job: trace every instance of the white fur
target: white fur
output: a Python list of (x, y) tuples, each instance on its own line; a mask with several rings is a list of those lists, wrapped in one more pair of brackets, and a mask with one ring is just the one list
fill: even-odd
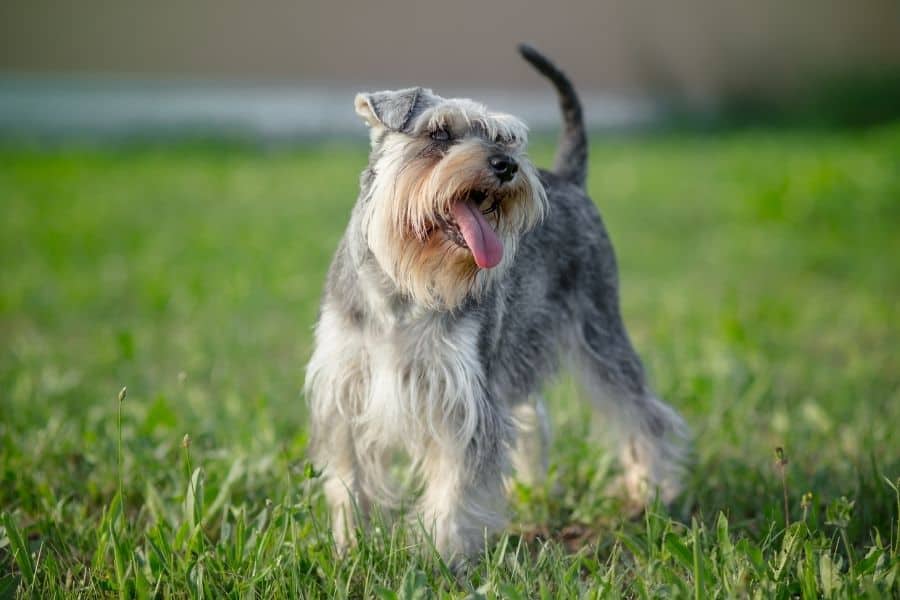
[(516, 439), (511, 455), (511, 464), (517, 480), (524, 484), (532, 486), (541, 483), (545, 478), (548, 467), (548, 451), (551, 438), (551, 431), (548, 415), (543, 400), (539, 395), (513, 407), (512, 416), (516, 425)]
[[(348, 435), (336, 444), (332, 439), (330, 455), (315, 458), (324, 464), (325, 488), (332, 512), (336, 540), (343, 545), (351, 539), (344, 530), (352, 529), (354, 509), (365, 511), (372, 501), (391, 506), (397, 502), (396, 491), (386, 471), (384, 456), (398, 444), (410, 457), (427, 483), (419, 512), (428, 530), (448, 554), (470, 550), (471, 539), (480, 539), (486, 526), (493, 528), (503, 521), (494, 491), (473, 489), (464, 455), (486, 406), (480, 363), (477, 356), (478, 323), (474, 318), (464, 320), (449, 332), (426, 311), (399, 324), (383, 306), (383, 297), (370, 287), (367, 297), (372, 313), (380, 315), (378, 329), (361, 333), (353, 328), (330, 306), (324, 305), (316, 331), (316, 348), (307, 368), (306, 389), (316, 423), (339, 423), (335, 431), (321, 434)], [(328, 414), (337, 415), (338, 419), (327, 419)]]

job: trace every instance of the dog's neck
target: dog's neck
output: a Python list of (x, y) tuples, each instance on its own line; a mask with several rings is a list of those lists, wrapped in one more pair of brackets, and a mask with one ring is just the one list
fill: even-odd
[[(461, 302), (451, 308), (422, 304), (400, 287), (397, 283), (381, 265), (368, 244), (365, 220), (365, 206), (370, 200), (366, 184), (367, 178), (363, 175), (360, 195), (347, 227), (342, 245), (352, 272), (345, 272), (342, 278), (347, 283), (352, 283), (357, 292), (354, 303), (381, 327), (406, 326), (424, 321), (452, 319), (462, 311), (467, 310), (484, 298), (492, 285), (481, 285), (476, 295), (473, 287)], [(515, 245), (507, 249), (511, 253), (515, 252)]]
[[(364, 315), (364, 321), (381, 329), (392, 328), (425, 317), (435, 317), (439, 311), (419, 305), (403, 292), (382, 268), (368, 246), (361, 230), (360, 210), (355, 210), (338, 254), (345, 254), (347, 260), (336, 257), (335, 266), (342, 271), (331, 276), (341, 280), (340, 288), (344, 291), (338, 296), (336, 291), (334, 300), (348, 308), (348, 312)], [(353, 290), (353, 294), (348, 294), (348, 290)]]
[(416, 305), (412, 299), (402, 292), (381, 267), (372, 253), (367, 249), (364, 258), (357, 268), (359, 285), (368, 311), (372, 318), (384, 325), (400, 325), (412, 318), (428, 312), (435, 312)]

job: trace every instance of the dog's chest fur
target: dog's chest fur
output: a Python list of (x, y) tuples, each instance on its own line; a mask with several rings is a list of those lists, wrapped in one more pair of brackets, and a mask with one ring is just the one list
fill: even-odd
[(398, 441), (409, 447), (419, 447), (428, 439), (456, 447), (463, 446), (474, 434), (480, 410), (478, 404), (484, 401), (484, 375), (478, 348), (481, 323), (475, 315), (436, 312), (417, 308), (386, 289), (377, 271), (364, 268), (357, 273), (353, 302), (336, 298), (324, 307), (318, 337), (341, 346), (338, 350), (356, 366), (352, 391), (339, 384), (349, 376), (327, 364), (317, 365), (317, 372), (336, 381), (331, 389), (351, 391), (334, 397), (356, 425), (357, 441), (376, 450), (389, 441)]

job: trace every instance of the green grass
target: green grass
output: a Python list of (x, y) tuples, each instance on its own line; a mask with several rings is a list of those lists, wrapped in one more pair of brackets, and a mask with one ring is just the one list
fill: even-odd
[[(683, 496), (670, 509), (656, 507), (632, 521), (601, 491), (614, 473), (586, 409), (566, 376), (549, 391), (555, 427), (549, 482), (539, 488), (514, 490), (511, 527), (465, 575), (453, 575), (432, 553), (409, 548), (404, 527), (383, 522), (343, 559), (334, 555), (314, 469), (305, 461), (306, 411), (300, 392), (324, 270), (348, 217), (365, 148), (337, 145), (279, 152), (210, 147), (33, 150), (6, 145), (0, 156), (0, 597), (426, 597), (428, 593), (458, 597), (883, 597), (900, 594), (900, 363), (900, 126), (851, 133), (746, 132), (726, 135), (595, 140), (589, 184), (619, 250), (625, 318), (661, 395), (683, 412), (695, 432), (695, 461)], [(538, 162), (547, 165), (552, 148), (544, 142), (533, 151)], [(787, 464), (777, 465), (775, 447), (783, 447)]]

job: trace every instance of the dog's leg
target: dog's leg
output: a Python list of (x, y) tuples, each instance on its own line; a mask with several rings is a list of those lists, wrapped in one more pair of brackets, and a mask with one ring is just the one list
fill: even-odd
[(420, 506), (422, 523), (442, 557), (456, 565), (483, 549), (486, 534), (494, 532), (506, 525), (505, 510), (504, 475), (506, 471), (506, 433), (498, 428), (486, 431), (482, 427), (468, 447), (452, 448), (432, 441), (421, 460), (421, 467), (426, 483)]
[(327, 457), (323, 471), (323, 489), (330, 512), (334, 539), (339, 551), (343, 551), (355, 542), (355, 531), (360, 519), (365, 519), (370, 508), (369, 501), (363, 490), (360, 470), (352, 442), (350, 428), (346, 423), (342, 422), (333, 429), (327, 440), (323, 440), (317, 443), (316, 455)]
[[(680, 491), (687, 443), (687, 429), (684, 422), (674, 409), (659, 400), (648, 386), (640, 360), (634, 351), (618, 318), (608, 318), (583, 324), (574, 348), (576, 368), (579, 372), (585, 392), (606, 421), (610, 432), (614, 435), (623, 472), (622, 483), (628, 500), (637, 507), (643, 507), (658, 494), (662, 502), (671, 502)], [(595, 324), (603, 322), (604, 328)]]
[(305, 387), (305, 393), (310, 406), (311, 419), (310, 428), (311, 434), (310, 453), (315, 465), (323, 470), (323, 489), (331, 516), (334, 539), (340, 551), (355, 542), (355, 530), (359, 523), (357, 517), (366, 517), (371, 502), (366, 494), (365, 476), (358, 457), (351, 422), (355, 409), (368, 386), (361, 342), (340, 312), (325, 303), (316, 330), (316, 346), (307, 368)]
[(516, 440), (511, 455), (511, 463), (517, 481), (530, 486), (541, 483), (546, 477), (548, 466), (548, 450), (551, 435), (549, 419), (543, 400), (539, 395), (512, 406), (512, 415), (516, 428)]

